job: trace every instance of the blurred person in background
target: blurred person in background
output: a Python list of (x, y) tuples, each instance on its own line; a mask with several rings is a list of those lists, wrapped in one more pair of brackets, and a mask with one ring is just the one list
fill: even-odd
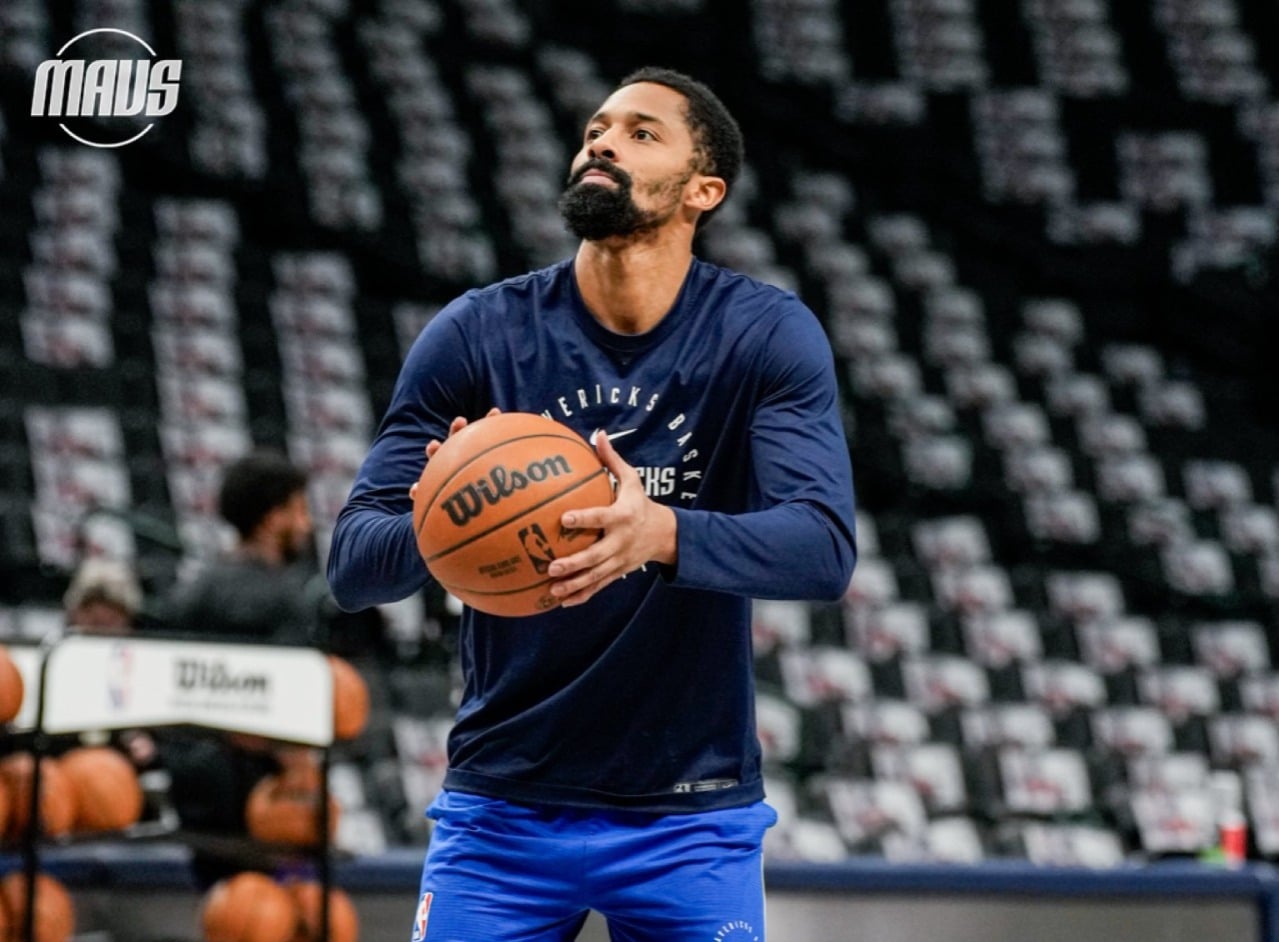
[[(157, 621), (168, 631), (193, 640), (315, 646), (323, 641), (326, 607), (331, 605), (326, 585), (314, 562), (312, 521), (307, 502), (307, 475), (280, 453), (259, 449), (231, 463), (224, 472), (218, 494), (218, 513), (236, 530), (235, 546), (221, 558), (208, 563), (187, 581), (178, 584), (158, 608)], [(225, 838), (249, 838), (243, 812), (250, 792), (259, 781), (282, 770), (284, 761), (298, 751), (255, 736), (172, 730), (160, 736), (161, 761), (171, 776), (169, 796), (184, 829), (216, 837), (225, 850), (201, 850), (192, 856), (196, 881), (202, 888), (246, 868), (246, 853)]]
[(160, 606), (157, 618), (170, 630), (210, 640), (256, 641), (278, 643), (315, 643), (328, 590), (315, 568), (313, 552), (313, 526), (307, 502), (307, 475), (281, 454), (261, 449), (232, 462), (224, 473), (218, 495), (218, 513), (236, 530), (236, 545), (227, 555), (204, 566), (190, 580), (178, 584)]
[(124, 562), (103, 557), (90, 557), (82, 562), (75, 572), (63, 597), (63, 606), (67, 628), (86, 633), (127, 633), (132, 630), (143, 604), (143, 592), (139, 581), (132, 568)]
[[(75, 633), (101, 635), (127, 635), (134, 631), (144, 604), (144, 592), (133, 568), (123, 561), (102, 557), (89, 557), (78, 566), (63, 597), (66, 628)], [(136, 769), (141, 771), (155, 766), (158, 754), (154, 737), (150, 731), (141, 729), (125, 729), (107, 733), (91, 731), (55, 739), (49, 748), (56, 754), (79, 745), (112, 745), (128, 757)]]

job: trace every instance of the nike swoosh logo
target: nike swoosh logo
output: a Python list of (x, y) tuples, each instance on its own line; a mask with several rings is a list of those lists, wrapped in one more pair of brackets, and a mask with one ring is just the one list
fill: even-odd
[[(606, 434), (606, 437), (610, 442), (638, 431), (636, 428), (633, 428)], [(589, 439), (589, 443), (594, 446), (597, 434), (599, 430), (593, 432)]]

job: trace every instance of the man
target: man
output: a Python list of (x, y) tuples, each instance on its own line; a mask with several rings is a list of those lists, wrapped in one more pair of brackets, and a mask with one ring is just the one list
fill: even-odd
[[(218, 495), (218, 513), (237, 531), (236, 545), (226, 557), (208, 564), (187, 583), (179, 585), (161, 607), (157, 618), (164, 629), (201, 640), (285, 644), (315, 644), (329, 596), (321, 578), (306, 561), (314, 532), (306, 500), (306, 475), (281, 454), (261, 449), (234, 461), (225, 469)], [(280, 771), (280, 759), (272, 742), (249, 736), (214, 737), (203, 732), (167, 731), (160, 741), (160, 760), (171, 776), (169, 796), (185, 829), (247, 838), (243, 812), (250, 790), (265, 776)], [(193, 855), (193, 872), (202, 888), (245, 868), (240, 857), (200, 851)]]
[(413, 936), (417, 942), (573, 940), (590, 908), (606, 916), (614, 942), (747, 942), (765, 937), (760, 846), (776, 815), (764, 802), (754, 708), (749, 602), (752, 597), (836, 599), (845, 591), (855, 559), (852, 487), (829, 345), (814, 315), (793, 295), (694, 259), (693, 233), (723, 200), (742, 163), (740, 131), (707, 87), (672, 70), (644, 69), (627, 77), (590, 120), (559, 206), (582, 244), (572, 260), (462, 296), (431, 321), (408, 354), (385, 419), (336, 525), (327, 573), (338, 605), (353, 609), (404, 597), (429, 578), (414, 543), (409, 490), (443, 437), (493, 410), (542, 412), (589, 436), (618, 483), (613, 505), (564, 514), (563, 526), (603, 530), (595, 545), (548, 566), (560, 607), (532, 617), (506, 620), (465, 609), (460, 639), (466, 690), (451, 734), (445, 787), (428, 812), (437, 821), (426, 860)]
[(226, 558), (213, 562), (176, 590), (161, 611), (161, 620), (172, 630), (203, 636), (211, 640), (244, 640), (280, 643), (313, 643), (327, 591), (308, 566), (302, 564), (311, 544), (313, 528), (307, 504), (305, 474), (278, 453), (261, 450), (234, 461), (224, 473), (218, 496), (219, 514), (237, 531), (237, 545)]

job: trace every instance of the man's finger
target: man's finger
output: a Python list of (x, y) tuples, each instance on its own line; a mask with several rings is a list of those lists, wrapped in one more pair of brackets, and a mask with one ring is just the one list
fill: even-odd
[(559, 578), (566, 577), (598, 565), (610, 556), (610, 551), (607, 546), (600, 546), (605, 541), (601, 540), (576, 553), (556, 559), (549, 565), (548, 574), (553, 578)]
[[(457, 416), (451, 421), (448, 431), (448, 436), (455, 435), (469, 424), (468, 420), (463, 416)], [(442, 445), (442, 442), (438, 440), (432, 440), (426, 445), (425, 454), (429, 460), (439, 449)], [(500, 410), (495, 407), (489, 411), (488, 415), (492, 415), (497, 414)]]
[(604, 564), (584, 570), (572, 576), (553, 583), (550, 590), (553, 595), (562, 599), (569, 599), (587, 590), (594, 591), (614, 578), (612, 571), (608, 565)]
[(566, 511), (561, 517), (561, 523), (564, 528), (571, 529), (604, 530), (615, 522), (615, 515), (611, 506), (583, 508)]
[(591, 439), (602, 462), (619, 482), (626, 480), (632, 476), (638, 476), (634, 470), (618, 453), (602, 428), (593, 433)]

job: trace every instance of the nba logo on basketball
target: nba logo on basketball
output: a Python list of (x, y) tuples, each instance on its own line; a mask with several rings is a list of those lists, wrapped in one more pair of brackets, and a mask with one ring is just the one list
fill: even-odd
[(536, 573), (544, 576), (549, 570), (550, 564), (556, 557), (551, 545), (542, 528), (539, 524), (535, 523), (519, 530), (518, 536), (531, 563)]
[(430, 910), (433, 899), (433, 892), (426, 892), (421, 895), (414, 922), (414, 927), (411, 942), (421, 942), (425, 939)]

